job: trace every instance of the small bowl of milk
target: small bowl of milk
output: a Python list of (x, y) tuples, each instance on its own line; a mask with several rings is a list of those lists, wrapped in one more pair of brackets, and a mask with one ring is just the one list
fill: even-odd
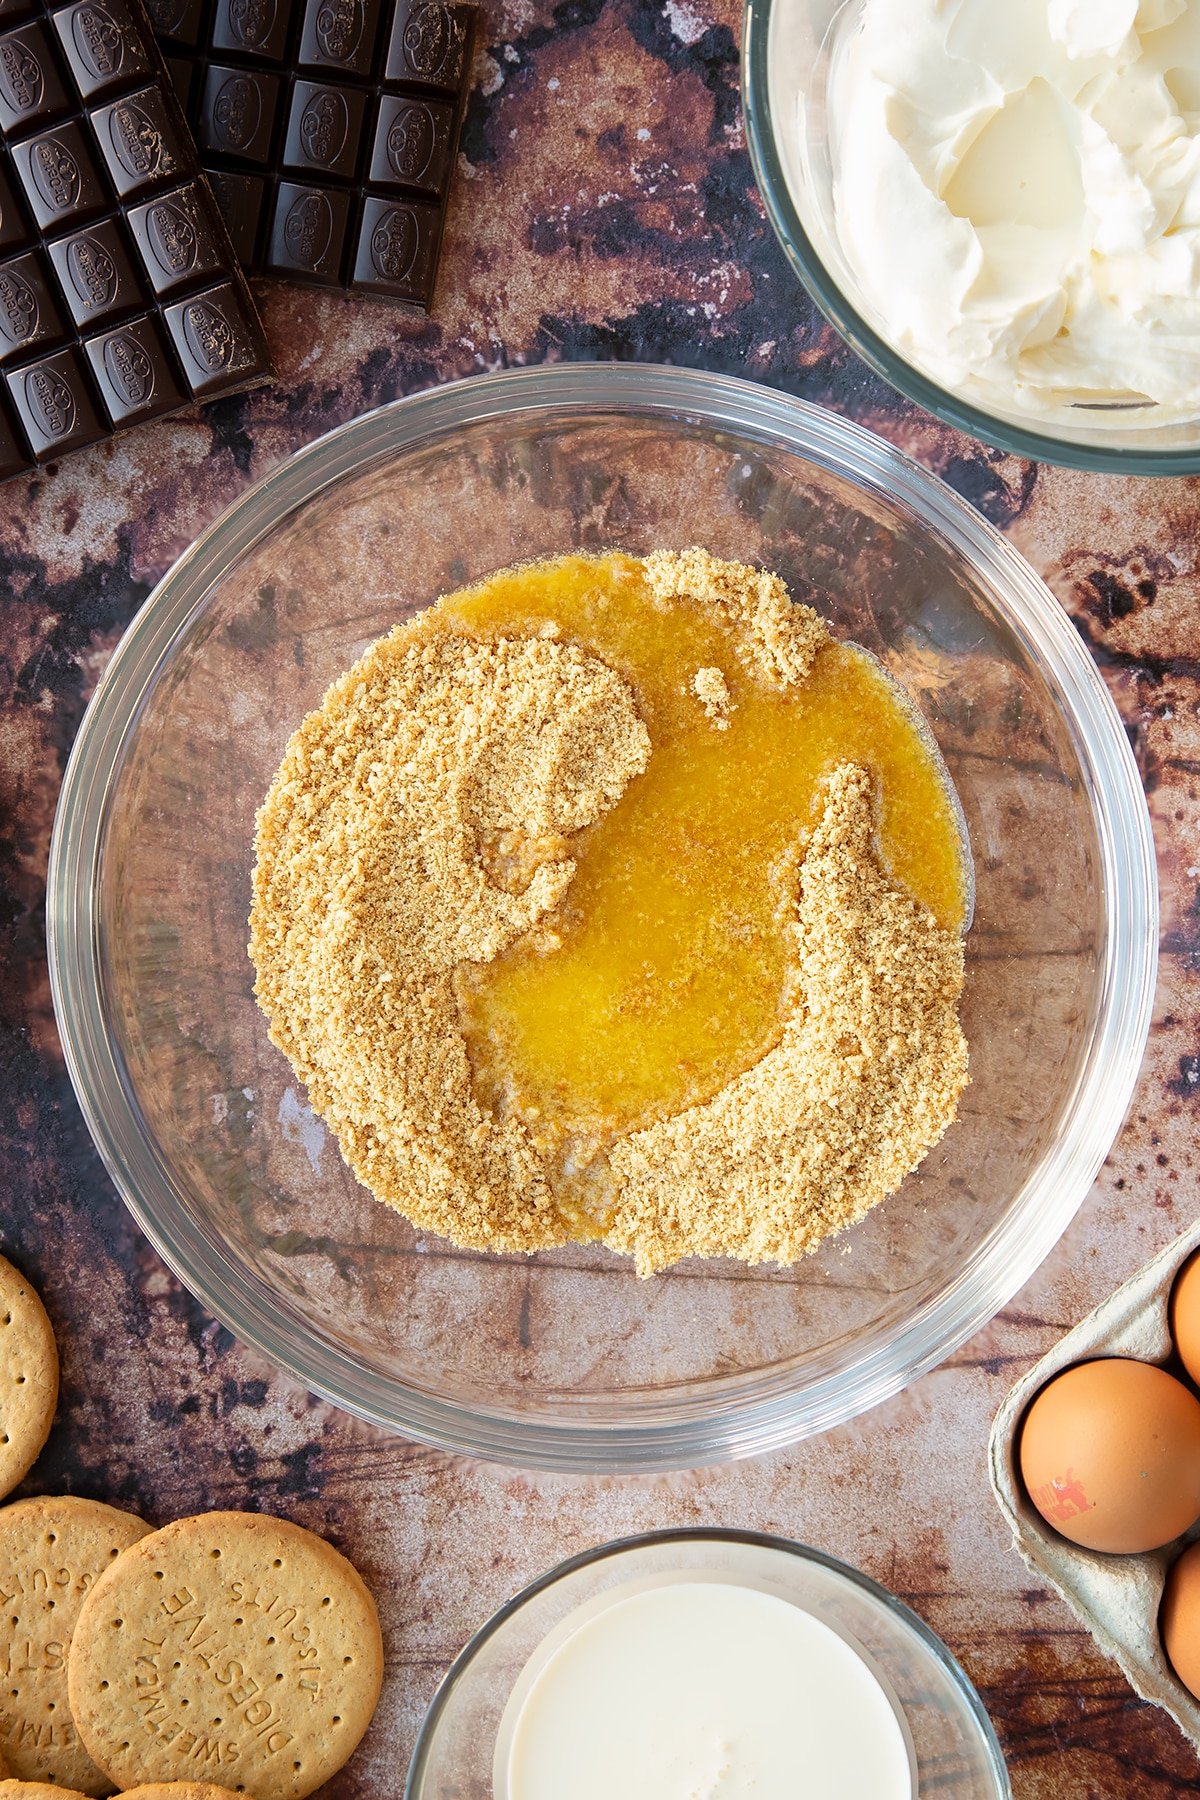
[(510, 1601), (476, 1634), (451, 1669), (426, 1715), (409, 1774), (405, 1800), (743, 1800), (917, 1800), (935, 1787), (940, 1800), (1000, 1800), (1011, 1793), (997, 1740), (976, 1693), (948, 1650), (906, 1606), (850, 1567), (805, 1546), (757, 1534), (713, 1530), (665, 1532), (612, 1543), (563, 1563)]

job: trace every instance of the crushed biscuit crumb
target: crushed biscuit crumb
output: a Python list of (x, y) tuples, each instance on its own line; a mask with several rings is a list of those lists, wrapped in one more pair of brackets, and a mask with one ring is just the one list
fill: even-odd
[(700, 702), (707, 716), (717, 729), (728, 729), (729, 715), (735, 708), (723, 671), (716, 667), (702, 667), (696, 671), (692, 679), (692, 690)]
[(873, 853), (874, 798), (867, 770), (844, 763), (829, 778), (826, 807), (802, 864), (795, 931), (797, 972), (790, 1012), (780, 1044), (705, 1106), (692, 1108), (615, 1144), (610, 1158), (620, 1198), (605, 1241), (636, 1257), (639, 1273), (649, 1274), (685, 1256), (732, 1256), (747, 1262), (791, 1263), (863, 1215), (898, 1186), (951, 1124), (967, 1074), (967, 1051), (957, 1014), (964, 973), (962, 943), (889, 882)]
[(474, 1247), (523, 1251), (563, 1242), (571, 1234), (550, 1191), (542, 1158), (519, 1121), (494, 1119), (476, 1104), (454, 989), (454, 969), (463, 961), (488, 960), (551, 913), (575, 873), (565, 840), (614, 804), (651, 752), (627, 685), (593, 655), (549, 637), (483, 643), (401, 627), (368, 651), (296, 732), (258, 818), (250, 950), (257, 972), (255, 992), (271, 1024), (271, 1039), (286, 1053), (359, 1179), (420, 1226)]
[(654, 552), (644, 559), (644, 571), (651, 593), (658, 599), (686, 598), (710, 606), (724, 615), (735, 632), (734, 645), (740, 659), (778, 687), (798, 686), (807, 678), (817, 653), (829, 640), (828, 630), (813, 608), (793, 601), (778, 574), (751, 566), (717, 559), (700, 547), (681, 552)]
[[(822, 815), (796, 866), (793, 962), (778, 1043), (709, 1101), (614, 1139), (598, 1163), (601, 1208), (588, 1217), (561, 1187), (553, 1148), (521, 1118), (479, 1100), (456, 996), (456, 971), (492, 960), (524, 933), (554, 953), (556, 912), (574, 877), (573, 840), (618, 801), (651, 759), (652, 743), (627, 682), (596, 655), (550, 631), (489, 641), (457, 634), (436, 608), (372, 646), (297, 730), (258, 816), (249, 949), (272, 1040), (285, 1052), (360, 1180), (416, 1224), (472, 1249), (527, 1252), (599, 1236), (647, 1275), (689, 1255), (794, 1262), (896, 1188), (950, 1125), (968, 1072), (957, 1010), (963, 979), (963, 943), (886, 875), (875, 850), (875, 796), (869, 771), (848, 761), (829, 772)], [(778, 576), (693, 551), (647, 557), (643, 570), (654, 594), (710, 603), (721, 613), (736, 654), (777, 687), (802, 684), (828, 634), (816, 613), (791, 603)], [(697, 669), (693, 691), (719, 727), (733, 704), (719, 668)]]

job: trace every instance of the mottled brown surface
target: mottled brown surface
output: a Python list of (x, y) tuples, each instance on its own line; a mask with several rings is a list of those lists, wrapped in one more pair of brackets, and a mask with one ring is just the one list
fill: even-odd
[[(459, 1644), (518, 1585), (568, 1552), (636, 1528), (703, 1522), (787, 1532), (851, 1560), (909, 1600), (950, 1643), (980, 1687), (1009, 1754), (1018, 1800), (1183, 1794), (1196, 1786), (1200, 1764), (1165, 1716), (1141, 1705), (1060, 1603), (1034, 1584), (1009, 1546), (985, 1481), (986, 1426), (1014, 1374), (1194, 1215), (1200, 1070), (1200, 693), (1197, 483), (1104, 479), (1036, 468), (985, 451), (904, 406), (835, 342), (793, 285), (754, 200), (736, 93), (736, 14), (731, 4), (513, 0), (490, 8), (437, 313), (427, 322), (282, 286), (263, 291), (265, 319), (283, 374), (277, 389), (157, 426), (0, 493), (0, 552), (8, 587), (0, 636), (0, 1227), (3, 1245), (40, 1284), (63, 1341), (61, 1421), (25, 1492), (61, 1486), (139, 1508), (156, 1521), (200, 1507), (264, 1505), (328, 1533), (359, 1563), (380, 1598), (389, 1655), (383, 1705), (363, 1751), (328, 1794), (393, 1800), (424, 1703)], [(125, 622), (168, 562), (218, 510), (291, 449), (367, 406), (433, 382), (507, 363), (580, 356), (681, 360), (751, 375), (847, 411), (924, 459), (1001, 526), (1049, 579), (1098, 659), (1131, 733), (1151, 798), (1163, 877), (1163, 966), (1155, 1028), (1133, 1110), (1103, 1179), (1051, 1260), (986, 1333), (892, 1404), (793, 1453), (730, 1469), (645, 1481), (533, 1479), (457, 1462), (374, 1434), (310, 1398), (243, 1351), (180, 1290), (133, 1228), (94, 1156), (66, 1078), (51, 1015), (43, 953), (42, 890), (55, 794), (80, 713)]]

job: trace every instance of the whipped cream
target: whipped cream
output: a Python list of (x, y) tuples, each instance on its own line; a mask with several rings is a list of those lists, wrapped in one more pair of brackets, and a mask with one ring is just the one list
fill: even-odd
[(830, 97), (835, 217), (841, 248), (879, 333), (938, 383), (991, 410), (1052, 413), (1078, 405), (1123, 407), (1108, 417), (1124, 429), (1200, 413), (1200, 0), (863, 0), (847, 7), (831, 49)]

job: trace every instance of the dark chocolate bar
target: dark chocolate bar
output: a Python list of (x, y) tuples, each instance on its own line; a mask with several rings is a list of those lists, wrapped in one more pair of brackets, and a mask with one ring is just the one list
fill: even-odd
[(368, 291), (426, 311), (432, 298), (447, 204), (470, 78), (475, 10), (454, 0), (149, 0), (151, 14), (234, 245), (249, 272), (352, 291)]
[(268, 348), (226, 227), (206, 183), (141, 0), (4, 0), (0, 8), (0, 480), (146, 420), (260, 382), (271, 375)]

